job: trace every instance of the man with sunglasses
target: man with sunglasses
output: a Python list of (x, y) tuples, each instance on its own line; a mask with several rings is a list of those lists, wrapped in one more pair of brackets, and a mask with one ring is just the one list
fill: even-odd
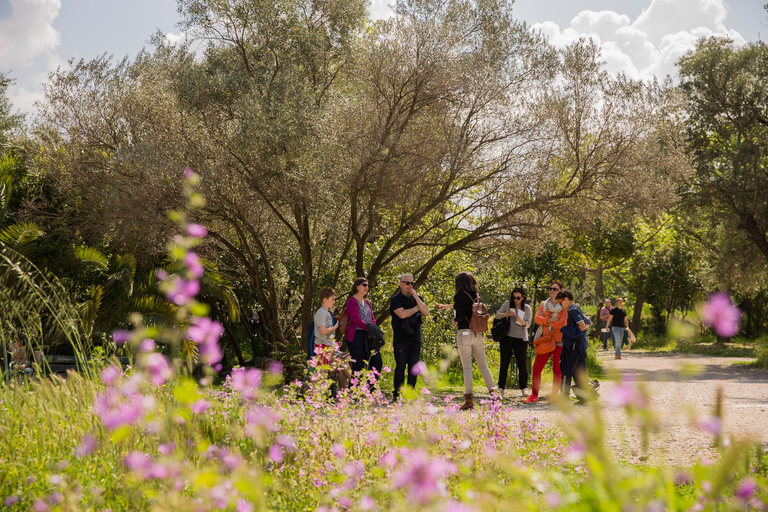
[(407, 365), (408, 374), (407, 381), (409, 386), (415, 387), (417, 378), (413, 373), (413, 369), (420, 360), (421, 346), (421, 326), (423, 317), (429, 317), (429, 309), (414, 290), (414, 280), (412, 274), (403, 274), (399, 280), (400, 291), (390, 299), (390, 312), (392, 316), (393, 342), (393, 347), (396, 365), (394, 372), (394, 383), (393, 400), (398, 400), (399, 390), (405, 380), (405, 371)]

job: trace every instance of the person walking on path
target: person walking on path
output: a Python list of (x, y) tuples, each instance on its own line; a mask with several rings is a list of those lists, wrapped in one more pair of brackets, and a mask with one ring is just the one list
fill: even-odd
[(393, 401), (398, 400), (399, 391), (405, 380), (406, 365), (408, 371), (407, 384), (415, 389), (417, 377), (413, 372), (414, 368), (420, 359), (421, 351), (421, 327), (423, 318), (429, 316), (429, 309), (418, 295), (414, 289), (414, 277), (410, 274), (405, 274), (401, 276), (399, 285), (400, 291), (390, 299), (390, 312), (392, 316), (393, 346), (395, 361)]
[(542, 371), (548, 360), (552, 357), (553, 373), (553, 382), (552, 393), (548, 401), (552, 402), (556, 397), (561, 386), (561, 379), (560, 358), (562, 350), (562, 336), (559, 330), (567, 323), (567, 315), (562, 311), (562, 307), (555, 296), (565, 287), (561, 281), (552, 281), (549, 291), (550, 297), (539, 305), (534, 321), (540, 326), (537, 330), (534, 341), (545, 332), (552, 332), (556, 346), (555, 350), (546, 354), (537, 354), (533, 365), (532, 394), (522, 401), (529, 403), (539, 402), (539, 394)]
[(379, 376), (383, 365), (381, 352), (369, 353), (366, 347), (367, 323), (375, 324), (371, 305), (369, 301), (365, 298), (369, 290), (369, 284), (367, 278), (356, 278), (353, 284), (350, 297), (347, 301), (345, 306), (349, 321), (345, 335), (352, 360), (352, 369), (354, 373), (364, 370), (368, 361), (368, 369), (376, 371)]
[(504, 302), (496, 314), (497, 318), (510, 318), (510, 325), (508, 333), (500, 342), (500, 367), (498, 383), (499, 397), (503, 398), (508, 372), (512, 359), (513, 353), (518, 370), (518, 383), (523, 397), (527, 395), (528, 379), (527, 350), (528, 346), (528, 327), (532, 320), (532, 309), (526, 302), (526, 295), (523, 287), (517, 287), (512, 290), (510, 299)]
[(626, 312), (623, 308), (623, 298), (616, 298), (616, 306), (611, 310), (608, 325), (614, 341), (615, 355), (615, 359), (621, 359), (621, 347), (623, 340), (625, 329), (628, 329), (628, 317)]
[(587, 381), (587, 370), (586, 363), (588, 343), (586, 331), (590, 323), (579, 307), (575, 304), (572, 292), (567, 289), (563, 289), (556, 295), (566, 315), (566, 325), (561, 328), (562, 340), (563, 345), (561, 357), (562, 384), (561, 395), (566, 401), (569, 397), (572, 377), (576, 383), (574, 391), (578, 399), (578, 404), (585, 404), (588, 398)]
[(613, 337), (608, 328), (608, 320), (609, 322), (612, 306), (610, 299), (605, 299), (604, 306), (600, 311), (599, 316), (602, 323), (602, 328), (603, 350), (607, 350), (607, 341), (609, 334), (613, 342)]
[(470, 320), (472, 316), (474, 303), (479, 296), (478, 286), (475, 278), (472, 273), (465, 271), (459, 273), (455, 279), (455, 291), (453, 307), (455, 312), (455, 320), (457, 324), (457, 347), (463, 371), (464, 389), (465, 387), (464, 400), (461, 410), (474, 409), (473, 394), (473, 366), (472, 359), (473, 355), (487, 387), (492, 397), (497, 393), (487, 362), (485, 352), (485, 335), (481, 332), (473, 332), (470, 328)]

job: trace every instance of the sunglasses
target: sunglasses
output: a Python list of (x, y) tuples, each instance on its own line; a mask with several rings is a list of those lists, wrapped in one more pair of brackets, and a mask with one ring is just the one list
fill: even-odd
[(513, 299), (516, 300), (522, 300), (522, 296), (514, 296)]
[(412, 281), (402, 281), (400, 282), (406, 285), (411, 285), (411, 286), (415, 283)]
[(369, 284), (367, 283), (361, 283), (359, 286), (369, 287)]
[(549, 291), (559, 291), (561, 290), (557, 287), (550, 287)]

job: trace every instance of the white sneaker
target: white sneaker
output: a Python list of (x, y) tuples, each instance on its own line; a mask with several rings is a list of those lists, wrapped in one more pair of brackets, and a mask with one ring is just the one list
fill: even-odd
[(522, 389), (521, 390), (521, 396), (524, 398), (528, 396), (529, 394), (528, 389), (526, 388)]

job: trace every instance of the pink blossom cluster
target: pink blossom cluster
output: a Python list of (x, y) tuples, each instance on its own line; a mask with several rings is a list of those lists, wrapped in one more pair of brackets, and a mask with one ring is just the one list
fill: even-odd
[(223, 355), (218, 342), (220, 337), (223, 333), (223, 327), (218, 321), (214, 321), (206, 317), (193, 317), (192, 324), (187, 330), (187, 336), (198, 344), (199, 353), (203, 361), (207, 364), (217, 369), (221, 369), (219, 364)]
[(249, 369), (241, 368), (235, 368), (227, 378), (230, 387), (239, 394), (242, 399), (249, 401), (254, 401), (258, 397), (262, 382), (262, 374), (261, 370), (254, 368)]
[(409, 499), (418, 504), (425, 505), (433, 501), (437, 498), (447, 496), (447, 490), (445, 478), (452, 474), (456, 474), (458, 470), (457, 466), (441, 457), (431, 457), (424, 448), (409, 449), (405, 447), (387, 451), (380, 461), (381, 465), (392, 468), (391, 473), (393, 486), (397, 489), (401, 489), (405, 491)]
[(136, 374), (126, 379), (120, 375), (120, 370), (113, 366), (105, 369), (102, 374), (102, 379), (107, 385), (106, 390), (95, 397), (94, 412), (99, 416), (106, 428), (114, 430), (124, 426), (138, 425), (155, 406), (155, 399), (151, 394), (145, 395), (139, 392), (139, 388), (143, 381), (142, 374)]

